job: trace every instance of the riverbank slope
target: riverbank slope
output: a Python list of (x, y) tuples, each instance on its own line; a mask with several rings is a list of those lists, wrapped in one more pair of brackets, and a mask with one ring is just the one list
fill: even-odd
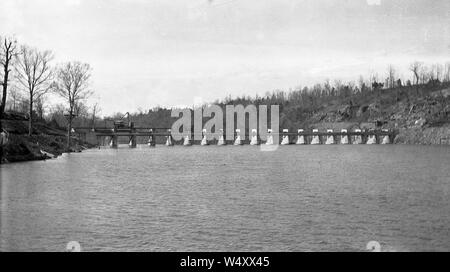
[(28, 124), (26, 119), (19, 115), (12, 113), (8, 113), (2, 121), (2, 126), (8, 133), (8, 141), (3, 147), (2, 163), (37, 160), (43, 160), (53, 158), (55, 158), (65, 152), (80, 152), (84, 149), (93, 147), (91, 144), (85, 143), (74, 137), (71, 141), (71, 145), (69, 151), (67, 148), (67, 142), (66, 133), (64, 130), (41, 121), (36, 122), (33, 127), (33, 133), (30, 137), (28, 134)]
[[(390, 129), (399, 132), (394, 142), (400, 144), (450, 144), (450, 82), (431, 82), (426, 84), (402, 86), (391, 88), (370, 88), (366, 87), (358, 89), (353, 86), (340, 86), (340, 93), (333, 87), (322, 85), (285, 92), (281, 91), (275, 91), (263, 97), (257, 96), (253, 98), (246, 96), (234, 98), (229, 97), (221, 101), (216, 101), (215, 104), (220, 106), (225, 113), (225, 105), (279, 105), (279, 121), (280, 129), (287, 129), (291, 132), (295, 132), (299, 129), (310, 131), (315, 128), (323, 132), (330, 128), (337, 132), (344, 128), (350, 131), (357, 129)], [(130, 119), (139, 127), (170, 127), (177, 118), (171, 118), (171, 109), (155, 108), (145, 113), (141, 112), (130, 115)]]

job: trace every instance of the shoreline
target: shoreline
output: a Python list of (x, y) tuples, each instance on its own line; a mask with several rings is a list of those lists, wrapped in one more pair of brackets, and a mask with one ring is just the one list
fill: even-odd
[[(84, 150), (99, 147), (82, 141), (75, 138), (72, 139), (73, 143), (69, 151), (66, 147), (66, 137), (59, 135), (48, 135), (44, 134), (31, 136), (25, 135), (10, 134), (8, 142), (3, 148), (3, 152), (4, 156), (2, 164), (53, 159), (55, 159), (65, 153), (79, 153)], [(392, 144), (399, 145), (430, 145), (437, 146), (450, 144), (450, 125), (446, 125), (441, 127), (419, 127), (400, 129), (399, 133), (395, 138)]]
[(72, 139), (73, 143), (71, 145), (70, 150), (67, 150), (66, 145), (66, 139), (64, 136), (54, 135), (44, 135), (46, 134), (27, 136), (29, 135), (22, 135), (10, 134), (8, 138), (8, 143), (3, 147), (3, 153), (2, 164), (21, 162), (45, 160), (57, 158), (64, 153), (78, 153), (84, 150), (95, 147), (95, 146), (82, 142), (75, 138)]

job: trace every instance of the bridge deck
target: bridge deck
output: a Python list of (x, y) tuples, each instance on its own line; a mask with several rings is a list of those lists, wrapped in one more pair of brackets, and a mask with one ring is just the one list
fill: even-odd
[[(371, 135), (380, 136), (387, 136), (385, 135), (392, 136), (397, 134), (394, 132), (372, 131), (374, 132), (349, 132), (345, 133), (337, 132), (330, 133), (324, 132), (308, 132), (296, 133), (288, 132), (270, 133), (273, 135), (277, 135), (277, 134), (282, 136), (286, 135), (291, 136), (346, 136), (367, 136)], [(114, 132), (93, 132), (98, 136), (105, 136), (103, 137), (110, 136), (138, 136), (136, 137), (143, 136), (168, 136), (172, 134), (168, 132)], [(251, 136), (251, 134), (239, 134), (242, 136)], [(191, 133), (190, 135), (192, 136), (195, 134)], [(198, 134), (201, 135), (203, 134)]]
[[(76, 132), (90, 132), (94, 134), (99, 137), (110, 137), (115, 136), (122, 137), (138, 137), (161, 136), (168, 136), (171, 134), (168, 128), (142, 127), (129, 128), (119, 129), (114, 130), (113, 128), (99, 128), (93, 129), (89, 127), (77, 127), (79, 128), (74, 128)], [(304, 137), (313, 136), (365, 136), (373, 135), (378, 136), (385, 136), (387, 135), (392, 137), (399, 133), (393, 130), (386, 131), (380, 130), (371, 130), (369, 131), (365, 131), (357, 132), (353, 131), (343, 132), (320, 132), (304, 131), (299, 133), (295, 132), (273, 132), (270, 134), (274, 135), (285, 136), (283, 135), (294, 136), (306, 136)], [(253, 134), (249, 134), (248, 131), (239, 135), (249, 137)], [(203, 135), (200, 133), (191, 133), (190, 136), (199, 135)], [(212, 133), (208, 133), (209, 136)]]

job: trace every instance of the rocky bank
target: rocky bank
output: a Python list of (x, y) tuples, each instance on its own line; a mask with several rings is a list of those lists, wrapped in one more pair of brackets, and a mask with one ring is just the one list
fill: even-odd
[(43, 160), (53, 158), (55, 158), (65, 152), (80, 152), (85, 149), (93, 146), (87, 143), (83, 143), (79, 139), (75, 138), (71, 139), (72, 144), (69, 150), (67, 150), (67, 140), (64, 130), (47, 124), (44, 122), (37, 122), (33, 127), (33, 134), (28, 137), (28, 124), (25, 118), (16, 114), (8, 113), (2, 121), (2, 126), (8, 133), (8, 141), (3, 147), (2, 163), (13, 162), (36, 160)]

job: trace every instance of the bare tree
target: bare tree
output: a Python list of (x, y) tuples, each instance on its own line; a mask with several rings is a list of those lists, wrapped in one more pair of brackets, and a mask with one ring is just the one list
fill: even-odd
[(443, 80), (445, 82), (450, 82), (450, 62), (448, 62), (445, 64)]
[(391, 65), (389, 65), (388, 68), (387, 86), (389, 88), (394, 88), (395, 86), (395, 81), (396, 73), (395, 68)]
[(425, 66), (421, 66), (419, 72), (420, 80), (421, 84), (425, 84), (427, 83), (429, 79), (429, 75), (428, 68)]
[(431, 80), (436, 82), (440, 82), (442, 78), (443, 72), (444, 69), (442, 64), (437, 63), (432, 65), (430, 74)]
[(371, 87), (371, 91), (378, 91), (382, 89), (383, 89), (384, 85), (382, 82), (379, 82), (379, 78), (378, 73), (377, 73), (371, 70), (369, 79)]
[(72, 128), (72, 123), (75, 111), (75, 107), (77, 106), (79, 101), (85, 99), (93, 93), (88, 89), (91, 75), (91, 69), (89, 64), (78, 62), (68, 62), (61, 65), (57, 70), (55, 86), (56, 92), (68, 102), (68, 120), (67, 143), (67, 149), (70, 150), (70, 136)]
[[(0, 106), (0, 134), (3, 130), (2, 125), (2, 121), (6, 105), (7, 97), (7, 92), (9, 80), (9, 76), (14, 59), (16, 55), (16, 41), (12, 38), (0, 38), (0, 63), (1, 67), (0, 76), (0, 83), (2, 87), (2, 96)], [(3, 159), (3, 147), (4, 146), (0, 145), (0, 165)]]
[(438, 63), (436, 67), (437, 77), (439, 81), (443, 81), (445, 74), (445, 66), (443, 64), (439, 63)]
[(16, 78), (21, 87), (29, 93), (29, 124), (28, 128), (29, 130), (28, 134), (32, 135), (33, 111), (33, 104), (51, 89), (51, 83), (53, 74), (49, 64), (53, 57), (51, 51), (42, 51), (26, 46), (21, 46), (16, 69), (17, 73)]
[(359, 77), (358, 84), (360, 92), (363, 93), (367, 92), (368, 86), (368, 85), (365, 80), (363, 76), (361, 74)]
[(417, 85), (419, 84), (420, 74), (423, 64), (423, 63), (417, 61), (411, 64), (410, 65), (409, 70), (413, 73), (415, 80), (415, 85)]
[(6, 38), (8, 37), (2, 38), (0, 36), (0, 59), (1, 71), (0, 83), (2, 86), (2, 98), (0, 106), (0, 132), (2, 129), (2, 125), (1, 120), (3, 116), (6, 105), (8, 84), (10, 80), (9, 76), (11, 71), (12, 64), (16, 56), (17, 42), (12, 38)]

